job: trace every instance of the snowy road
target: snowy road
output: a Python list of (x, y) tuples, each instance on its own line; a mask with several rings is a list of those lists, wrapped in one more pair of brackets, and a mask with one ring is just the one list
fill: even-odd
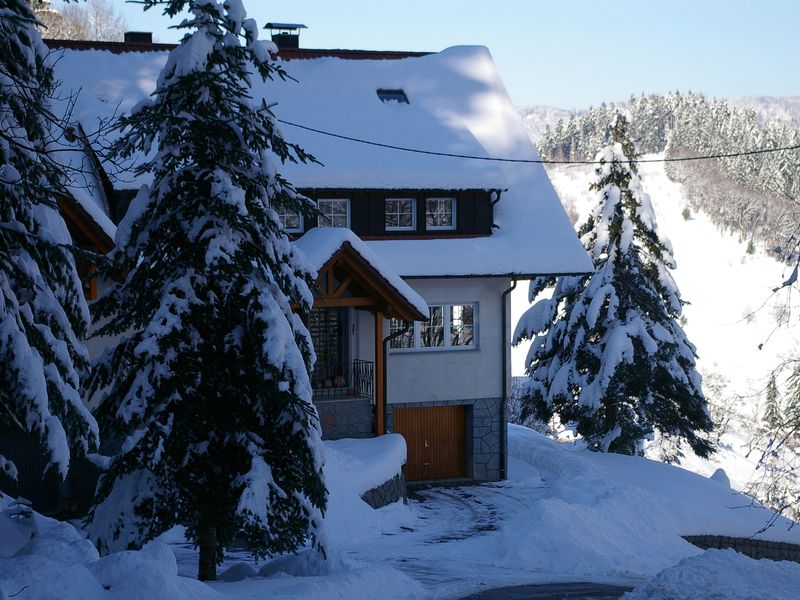
[[(556, 443), (522, 427), (509, 427), (509, 480), (497, 483), (417, 491), (406, 506), (398, 503), (373, 512), (355, 495), (347, 505), (332, 479), (329, 531), (331, 570), (295, 569), (292, 576), (282, 575), (211, 585), (223, 597), (247, 600), (265, 597), (265, 589), (283, 599), (380, 598), (406, 600), (410, 598), (463, 599), (494, 589), (491, 595), (473, 598), (504, 600), (524, 591), (503, 589), (544, 583), (552, 587), (527, 587), (528, 598), (560, 597), (565, 598), (610, 598), (620, 590), (600, 587), (584, 588), (566, 586), (577, 581), (633, 588), (684, 559), (703, 553), (680, 537), (687, 534), (704, 533), (749, 537), (762, 526), (770, 512), (753, 507), (742, 508), (744, 499), (723, 484), (672, 466), (636, 457), (590, 453)], [(179, 538), (171, 540), (181, 574), (193, 577), (196, 572), (197, 553)], [(800, 533), (783, 523), (763, 536), (782, 541), (800, 543)], [(246, 553), (230, 553), (220, 573), (237, 563), (251, 563), (253, 576), (263, 563), (254, 566)]]
[[(549, 498), (557, 491), (549, 481), (555, 474), (542, 475), (524, 462), (511, 459), (514, 481), (458, 487), (421, 490), (410, 494), (408, 510), (412, 518), (390, 531), (366, 538), (354, 537), (335, 549), (357, 566), (377, 565), (396, 569), (418, 582), (431, 598), (455, 599), (495, 589), (497, 596), (476, 596), (480, 598), (523, 598), (527, 596), (504, 596), (507, 588), (533, 584), (564, 584), (591, 579), (601, 583), (621, 584), (631, 587), (642, 582), (643, 578), (599, 575), (576, 577), (567, 567), (561, 572), (528, 568), (525, 564), (509, 560), (503, 554), (506, 537), (515, 520), (524, 518), (530, 511), (533, 502)], [(180, 540), (174, 540), (172, 546), (177, 558), (181, 575), (195, 576), (197, 555), (190, 545)], [(220, 573), (235, 563), (252, 561), (245, 552), (229, 552)], [(531, 599), (549, 597), (530, 595)], [(619, 597), (601, 595), (596, 598)], [(561, 596), (569, 598), (579, 598), (583, 596)]]
[(632, 589), (628, 587), (593, 583), (567, 583), (560, 584), (525, 585), (489, 590), (463, 598), (462, 600), (616, 600)]

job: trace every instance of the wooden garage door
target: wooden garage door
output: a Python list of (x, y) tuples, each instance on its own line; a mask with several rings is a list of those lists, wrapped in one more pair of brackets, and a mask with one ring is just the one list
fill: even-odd
[(406, 477), (409, 481), (466, 477), (466, 414), (464, 406), (429, 407), (394, 409), (394, 431), (403, 435), (406, 439), (408, 454), (406, 469)]

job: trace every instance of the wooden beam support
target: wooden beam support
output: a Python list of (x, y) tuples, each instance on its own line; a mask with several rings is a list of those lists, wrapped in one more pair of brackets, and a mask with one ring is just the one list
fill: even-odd
[(349, 287), (353, 280), (352, 275), (348, 275), (333, 292), (331, 298), (339, 298)]
[(334, 269), (332, 264), (325, 272), (326, 278), (325, 292), (325, 296), (329, 298), (333, 295), (333, 285), (334, 277), (333, 273)]
[(375, 367), (374, 371), (375, 377), (375, 406), (376, 434), (380, 436), (386, 433), (385, 417), (386, 401), (384, 394), (385, 369), (383, 347), (383, 336), (384, 314), (381, 310), (374, 313), (375, 325)]
[(361, 307), (376, 306), (380, 304), (376, 298), (368, 297), (348, 297), (346, 298), (337, 298), (315, 299), (313, 307), (318, 308), (347, 307)]

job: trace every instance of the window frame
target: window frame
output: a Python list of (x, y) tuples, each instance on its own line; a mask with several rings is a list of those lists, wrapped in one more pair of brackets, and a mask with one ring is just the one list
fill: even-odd
[[(438, 307), (443, 307), (443, 325), (444, 333), (442, 346), (425, 346), (421, 345), (422, 337), (422, 330), (427, 326), (427, 322), (413, 322), (409, 330), (414, 333), (411, 338), (413, 345), (409, 347), (403, 347), (391, 346), (396, 340), (391, 341), (389, 349), (392, 353), (437, 352), (457, 352), (479, 350), (479, 302), (475, 301), (468, 302), (429, 302), (429, 308)], [(452, 310), (453, 306), (472, 306), (472, 343), (468, 345), (452, 345), (451, 333), (452, 329)], [(391, 324), (396, 319), (389, 319), (389, 331), (400, 329), (402, 325), (395, 328)]]
[[(457, 229), (457, 198), (453, 196), (438, 196), (434, 197), (426, 197), (424, 210), (425, 220), (425, 227), (427, 231), (453, 231)], [(450, 201), (451, 211), (451, 225), (428, 225), (428, 215), (432, 213), (428, 213), (428, 201), (442, 201)]]
[[(417, 227), (417, 199), (409, 196), (405, 197), (387, 197), (384, 198), (384, 230), (388, 232), (399, 231), (416, 231)], [(390, 214), (387, 210), (387, 203), (393, 201), (411, 201), (411, 226), (403, 226), (399, 225), (395, 226), (390, 226), (386, 225), (386, 217)], [(398, 223), (399, 221), (399, 216), (406, 213), (395, 212), (397, 213), (390, 213), (398, 216)]]
[[(347, 198), (321, 198), (317, 199), (317, 206), (320, 211), (320, 213), (317, 219), (317, 227), (342, 227), (351, 228), (351, 200), (348, 196)], [(346, 225), (335, 225), (325, 222), (327, 216), (322, 211), (321, 204), (325, 202), (344, 202), (346, 207), (345, 214)]]
[[(305, 229), (304, 214), (299, 210), (291, 211), (285, 206), (277, 206), (275, 209), (281, 224), (285, 232), (290, 233), (303, 233)], [(293, 216), (296, 214), (299, 220), (299, 226), (296, 228), (292, 228), (286, 227), (284, 220), (285, 216)]]

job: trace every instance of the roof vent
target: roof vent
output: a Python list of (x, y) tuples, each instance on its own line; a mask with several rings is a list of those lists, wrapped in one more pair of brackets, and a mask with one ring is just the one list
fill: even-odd
[(128, 44), (153, 44), (152, 36), (152, 32), (143, 32), (129, 31), (124, 33), (124, 42)]
[(388, 103), (409, 104), (409, 100), (403, 89), (377, 89), (376, 92), (380, 100), (384, 103)]
[(308, 29), (305, 25), (301, 24), (285, 23), (279, 23), (271, 22), (266, 24), (264, 28), (270, 30), (272, 41), (280, 48), (299, 48), (299, 33), (300, 29)]

